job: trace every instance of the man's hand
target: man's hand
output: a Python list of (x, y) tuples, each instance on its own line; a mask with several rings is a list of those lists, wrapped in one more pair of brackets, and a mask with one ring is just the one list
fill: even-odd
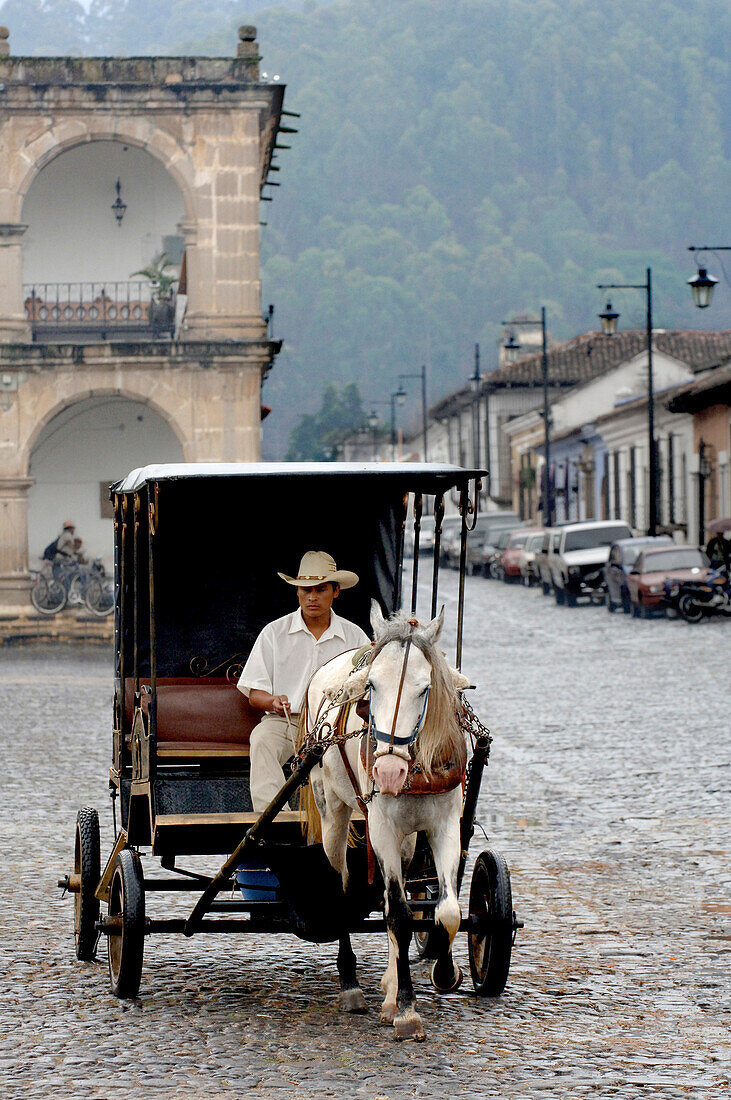
[(285, 716), (291, 712), (290, 702), (286, 695), (274, 695), (261, 689), (251, 689), (249, 696), (249, 702), (256, 709), (275, 713), (281, 716)]
[(290, 712), (290, 706), (288, 698), (286, 695), (273, 695), (271, 709), (277, 714), (283, 716), (288, 716)]

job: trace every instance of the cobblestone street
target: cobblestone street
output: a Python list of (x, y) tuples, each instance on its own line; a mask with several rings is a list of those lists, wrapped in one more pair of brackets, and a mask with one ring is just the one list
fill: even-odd
[[(112, 826), (106, 786), (111, 744), (111, 655), (106, 649), (5, 648), (0, 654), (3, 842), (0, 1091), (4, 1098), (220, 1100), (244, 1097), (361, 1097), (384, 1100), (412, 1097), (726, 1097), (731, 1079), (731, 945), (728, 853), (731, 763), (728, 680), (731, 652), (730, 622), (639, 621), (595, 607), (560, 608), (537, 591), (468, 577), (464, 669), (478, 686), (469, 698), (495, 737), (478, 820), (511, 865), (514, 905), (523, 921), (506, 990), (495, 1002), (474, 996), (468, 974), (466, 936), (459, 936), (455, 953), (467, 976), (459, 993), (441, 998), (432, 991), (426, 966), (414, 963), (415, 983), (428, 1034), (425, 1044), (399, 1044), (378, 1024), (379, 980), (387, 958), (385, 936), (355, 939), (369, 1016), (338, 1015), (335, 945), (313, 946), (290, 937), (154, 937), (147, 940), (141, 991), (137, 1002), (117, 1001), (109, 992), (104, 944), (97, 963), (81, 964), (73, 956), (73, 901), (61, 898), (55, 881), (72, 866), (76, 809), (87, 803), (101, 810), (103, 862), (112, 844)], [(441, 587), (452, 620), (456, 601), (455, 573)], [(159, 913), (181, 903), (167, 894), (149, 903)], [(469, 868), (485, 843), (478, 830), (472, 844)]]

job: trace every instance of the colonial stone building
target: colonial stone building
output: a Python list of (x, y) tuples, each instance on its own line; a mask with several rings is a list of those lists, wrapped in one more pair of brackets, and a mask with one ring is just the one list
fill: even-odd
[(242, 26), (235, 58), (25, 58), (12, 56), (6, 28), (0, 28), (0, 610), (27, 603), (30, 567), (67, 517), (74, 519), (89, 554), (108, 554), (112, 538), (104, 487), (133, 467), (154, 461), (259, 460), (261, 383), (278, 350), (262, 314), (259, 261), (259, 203), (268, 181), (283, 111), (283, 86), (261, 81), (255, 28)]

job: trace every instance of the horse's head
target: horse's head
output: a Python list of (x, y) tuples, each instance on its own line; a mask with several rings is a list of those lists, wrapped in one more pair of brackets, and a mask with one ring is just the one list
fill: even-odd
[(385, 621), (377, 603), (373, 600), (371, 618), (374, 635), (374, 654), (367, 671), (367, 686), (370, 690), (370, 724), (376, 738), (375, 762), (372, 774), (381, 792), (397, 796), (406, 781), (411, 746), (416, 742), (416, 754), (425, 772), (430, 772), (435, 761), (450, 759), (456, 751), (464, 751), (464, 742), (456, 717), (456, 690), (467, 685), (467, 680), (458, 673), (451, 672), (436, 645), (443, 626), (443, 612), (423, 627), (400, 612)]

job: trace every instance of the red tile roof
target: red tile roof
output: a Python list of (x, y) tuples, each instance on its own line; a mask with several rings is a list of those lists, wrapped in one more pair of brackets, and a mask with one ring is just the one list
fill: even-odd
[[(566, 387), (588, 381), (606, 371), (643, 353), (647, 347), (646, 333), (643, 329), (606, 336), (598, 332), (584, 334), (568, 342), (548, 349), (547, 355), (550, 386)], [(669, 331), (654, 330), (653, 345), (656, 350), (687, 364), (694, 373), (709, 369), (731, 357), (731, 332)], [(483, 377), (483, 386), (489, 386), (490, 390), (515, 387), (538, 387), (542, 385), (542, 354), (538, 352), (510, 364), (506, 364)], [(444, 398), (429, 411), (436, 420), (470, 403), (472, 390), (466, 387)]]

